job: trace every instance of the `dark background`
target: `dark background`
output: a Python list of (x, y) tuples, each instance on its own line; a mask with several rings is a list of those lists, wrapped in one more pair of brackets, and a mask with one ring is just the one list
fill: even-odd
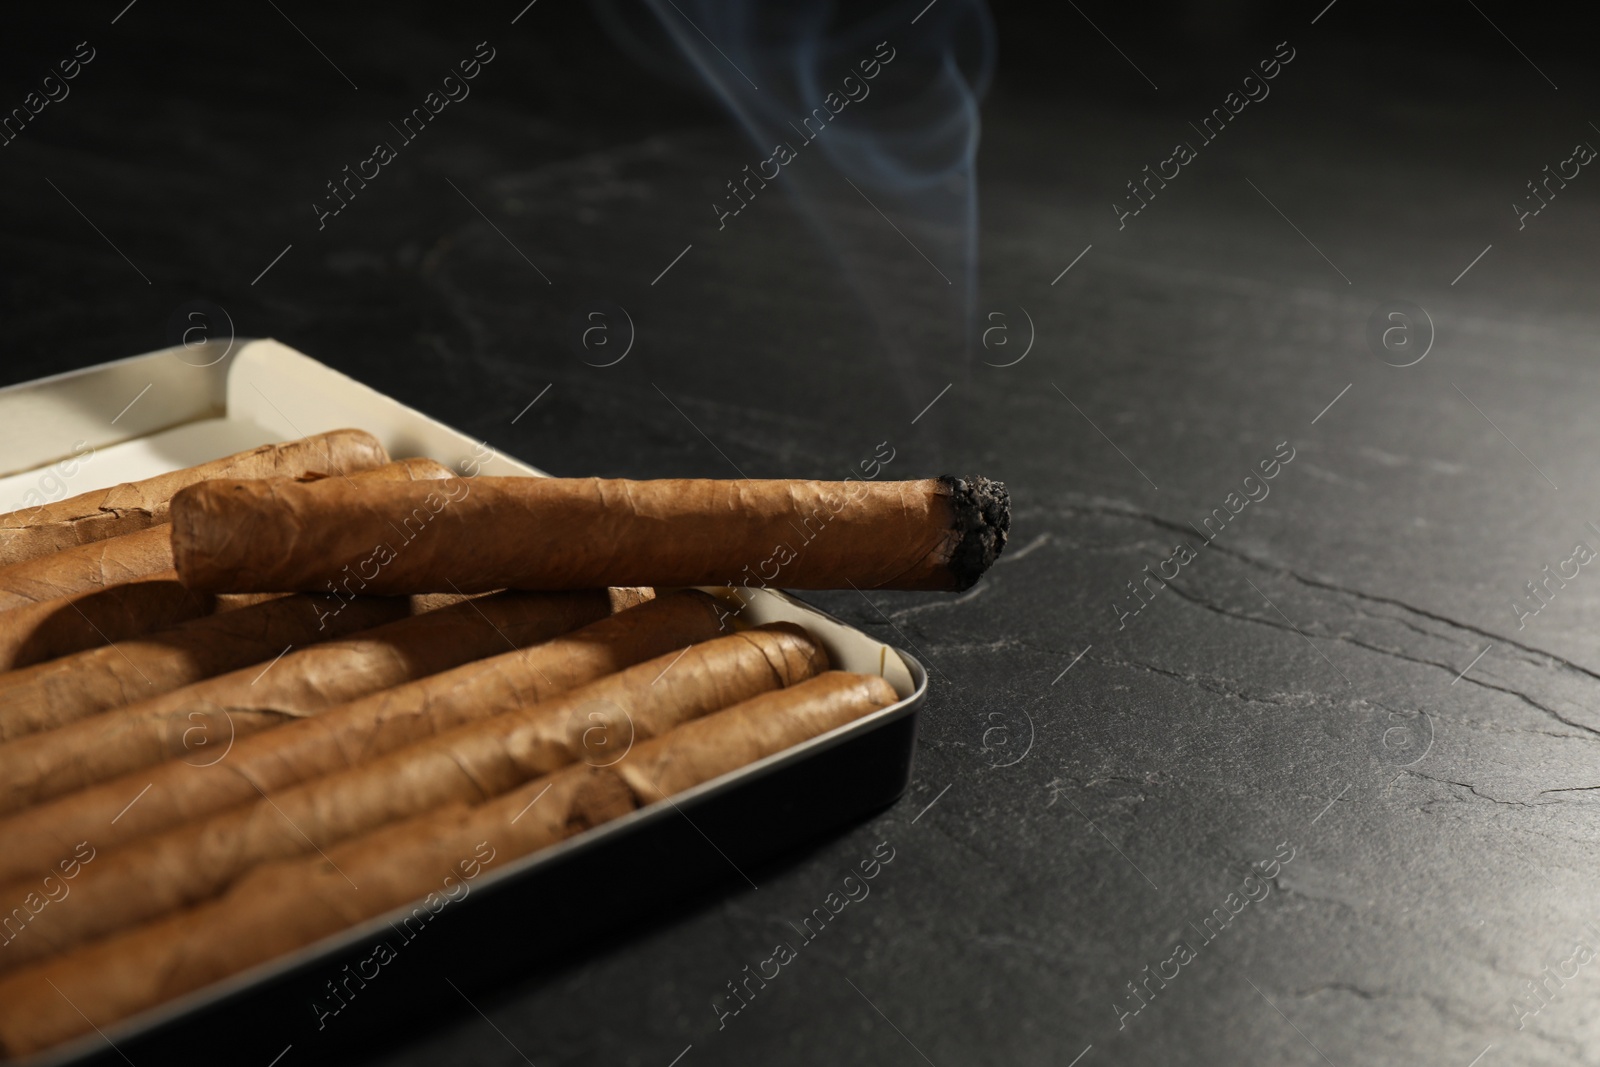
[[(651, 925), (629, 929), (550, 975), (397, 1026), (371, 1062), (595, 1064), (742, 1063), (1432, 1063), (1450, 1066), (1600, 1062), (1599, 976), (1584, 967), (1533, 1017), (1513, 1005), (1539, 974), (1595, 941), (1600, 582), (1586, 567), (1520, 628), (1511, 604), (1597, 524), (1596, 178), (1587, 168), (1520, 231), (1511, 204), (1579, 141), (1600, 142), (1591, 30), (1578, 8), (1472, 1), (1393, 7), (1375, 2), (995, 5), (996, 77), (983, 105), (976, 319), (1028, 309), (1038, 340), (1026, 359), (976, 347), (950, 376), (907, 372), (883, 356), (891, 328), (781, 195), (721, 233), (705, 206), (754, 154), (714, 98), (636, 63), (588, 7), (543, 0), (510, 24), (523, 4), (191, 5), (117, 1), (5, 15), (0, 106), (10, 108), (83, 39), (98, 56), (0, 155), (0, 376), (10, 384), (168, 345), (174, 311), (197, 299), (225, 307), (241, 336), (273, 336), (553, 474), (837, 477), (889, 440), (892, 478), (975, 471), (1006, 480), (1016, 505), (1010, 549), (981, 585), (964, 596), (822, 594), (807, 598), (925, 659), (934, 678), (909, 795), (868, 822)], [(710, 1000), (881, 840), (898, 858), (769, 991), (719, 1032)], [(498, 56), (451, 109), (321, 233), (309, 203), (485, 38)], [(1297, 58), (1145, 211), (1119, 231), (1110, 204), (1285, 39)], [(1119, 629), (1130, 582), (1158, 562), (1285, 440), (1296, 458), (1163, 593)], [(1286, 841), (1295, 858), (1138, 1016), (1127, 988)], [(899, 306), (947, 313), (951, 294), (874, 213), (859, 216)], [(635, 351), (614, 367), (587, 366), (567, 339), (572, 315), (596, 298), (625, 305), (639, 329)], [(1435, 331), (1427, 359), (1403, 369), (1384, 364), (1367, 344), (1368, 319), (1391, 300), (1421, 305)]]

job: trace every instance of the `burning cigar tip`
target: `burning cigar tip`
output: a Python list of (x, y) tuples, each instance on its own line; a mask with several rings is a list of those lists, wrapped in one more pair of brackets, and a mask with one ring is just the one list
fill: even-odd
[(948, 492), (954, 518), (953, 529), (960, 536), (948, 567), (955, 581), (954, 591), (962, 591), (972, 587), (1000, 555), (1007, 541), (1011, 514), (1009, 495), (1004, 483), (979, 476), (961, 478), (947, 475), (938, 479)]

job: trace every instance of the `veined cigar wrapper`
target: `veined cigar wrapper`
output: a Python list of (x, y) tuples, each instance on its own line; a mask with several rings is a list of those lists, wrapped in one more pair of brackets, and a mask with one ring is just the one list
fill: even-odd
[[(611, 608), (606, 590), (537, 597), (491, 598), (452, 605), (442, 619), (427, 619), (433, 612), (422, 613), (398, 640), (403, 651), (397, 655), (395, 634), (348, 636), (400, 618), (410, 609), (406, 598), (358, 597), (330, 611), (327, 597), (296, 596), (318, 625), (335, 629), (345, 640), (285, 654), (281, 662), (246, 667), (54, 729), (0, 744), (0, 812), (9, 812), (178, 756), (193, 764), (218, 760), (237, 739), (504, 648), (518, 646), (508, 630), (528, 643), (546, 640), (605, 616)], [(410, 639), (417, 634), (432, 636), (425, 647)]]
[[(93, 541), (0, 567), (0, 610), (106, 587), (166, 571), (173, 567), (169, 525), (159, 524), (128, 534)], [(449, 469), (431, 459), (408, 459), (356, 472), (353, 476), (331, 479), (353, 487), (363, 482), (436, 481), (452, 477)], [(298, 590), (264, 590), (260, 592), (282, 592)], [(449, 592), (448, 587), (427, 592)]]
[(169, 628), (188, 620), (267, 600), (278, 594), (216, 596), (189, 591), (179, 582), (175, 571), (170, 570), (105, 588), (21, 605), (0, 611), (0, 670), (9, 670)]
[[(169, 569), (148, 576), (51, 599), (25, 603), (0, 611), (0, 670), (9, 670), (162, 630), (187, 620), (250, 605), (279, 594), (273, 593), (215, 596), (193, 593), (178, 583), (176, 572)], [(386, 473), (413, 478), (440, 478), (450, 476), (447, 468), (430, 460), (414, 459), (392, 468), (387, 464), (371, 469), (378, 478)], [(366, 473), (358, 470), (353, 477)]]
[(538, 779), (477, 806), (456, 805), (347, 841), (321, 855), (270, 864), (239, 880), (223, 897), (0, 977), (0, 1047), (13, 1056), (32, 1052), (136, 1013), (408, 903), (436, 911), (486, 869), (504, 864), (647, 804), (810, 739), (895, 702), (897, 694), (879, 677), (829, 672), (810, 681), (730, 707), (639, 744), (614, 767), (578, 765)]
[[(0, 611), (0, 670), (8, 670), (151, 633), (190, 619), (258, 603), (279, 593), (253, 593), (218, 598), (189, 591), (179, 584), (178, 573), (169, 568), (154, 574), (49, 600), (32, 601)], [(391, 463), (374, 470), (374, 477), (442, 478), (450, 476), (450, 469), (429, 459), (409, 459), (393, 467)], [(363, 478), (364, 471), (351, 476)]]
[(193, 485), (174, 496), (172, 515), (174, 563), (186, 586), (211, 593), (321, 589), (339, 569), (349, 565), (369, 593), (525, 588), (558, 589), (611, 585), (775, 585), (792, 588), (965, 589), (973, 584), (1002, 550), (1010, 522), (1005, 486), (982, 478), (886, 482), (549, 479), (483, 477), (412, 486), (227, 480)]
[[(362, 598), (363, 606), (349, 619), (340, 618), (348, 602), (340, 598), (292, 596), (217, 617), (192, 620), (175, 628), (0, 675), (0, 742), (52, 729), (106, 710), (150, 698), (314, 644), (376, 626), (376, 630), (332, 645), (285, 654), (271, 685), (251, 684), (236, 697), (226, 697), (227, 685), (205, 694), (216, 706), (292, 706), (309, 713), (321, 701), (340, 703), (352, 686), (397, 685), (525, 642), (495, 631), (491, 612), (519, 637), (527, 630), (535, 641), (550, 636), (547, 617), (556, 600), (508, 593), (484, 606), (464, 604), (421, 613), (405, 598)], [(605, 602), (592, 595), (585, 600), (602, 618)], [(286, 684), (299, 687), (295, 693), (283, 692)]]
[[(90, 838), (106, 850), (189, 821), (201, 820), (301, 782), (363, 764), (389, 752), (494, 714), (496, 710), (545, 700), (628, 667), (719, 635), (719, 603), (703, 593), (687, 590), (642, 603), (573, 632), (484, 663), (473, 663), (387, 690), (238, 740), (224, 760), (213, 763), (176, 759), (66, 795), (0, 819), (0, 885), (50, 869), (79, 842)], [(497, 596), (472, 602), (494, 615)], [(511, 619), (498, 622), (510, 639), (519, 636)], [(628, 592), (613, 589), (614, 600)]]
[[(540, 775), (580, 761), (598, 765), (622, 761), (634, 746), (691, 720), (780, 687), (810, 678), (827, 668), (826, 654), (793, 624), (778, 624), (718, 639), (640, 664), (541, 704), (502, 706), (501, 713), (345, 771), (313, 780), (201, 822), (184, 825), (106, 853), (81, 871), (72, 888), (77, 907), (45, 909), (30, 919), (25, 934), (0, 949), (0, 968), (9, 968), (216, 895), (257, 865), (314, 851), (447, 804), (483, 802)], [(0, 887), (0, 908), (22, 903), (36, 878)]]
[(361, 430), (344, 429), (283, 443), (266, 445), (178, 471), (0, 515), (0, 567), (86, 543), (131, 533), (166, 522), (171, 496), (183, 487), (212, 478), (298, 477), (311, 473), (348, 474), (386, 464), (390, 458), (374, 436)]
[(271, 660), (290, 647), (298, 648), (403, 618), (413, 609), (409, 598), (362, 597), (348, 613), (340, 610), (350, 603), (331, 596), (293, 594), (219, 615), (191, 619), (178, 626), (0, 674), (0, 743), (62, 727), (106, 711), (162, 695), (225, 672)]
[(47, 555), (35, 557), (0, 568), (0, 611), (103, 588), (150, 576), (173, 568), (169, 529), (164, 523), (135, 532), (77, 545)]
[(673, 730), (666, 738), (640, 746), (632, 757), (618, 762), (613, 769), (626, 783), (637, 807), (647, 805), (742, 767), (900, 700), (892, 685), (879, 676), (829, 670), (806, 682), (744, 701), (726, 713), (691, 721)]

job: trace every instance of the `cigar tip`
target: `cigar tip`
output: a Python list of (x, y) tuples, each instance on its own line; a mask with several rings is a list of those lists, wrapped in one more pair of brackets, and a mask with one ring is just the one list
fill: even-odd
[(960, 478), (948, 475), (938, 479), (948, 491), (954, 518), (953, 527), (960, 539), (950, 559), (949, 570), (955, 582), (954, 590), (961, 591), (970, 588), (996, 560), (1005, 546), (1009, 529), (1011, 507), (1005, 483), (979, 476)]

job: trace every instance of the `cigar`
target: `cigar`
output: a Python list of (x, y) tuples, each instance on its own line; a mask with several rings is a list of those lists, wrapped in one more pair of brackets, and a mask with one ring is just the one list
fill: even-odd
[[(285, 594), (269, 593), (216, 595), (195, 593), (183, 587), (173, 570), (99, 589), (24, 605), (0, 611), (0, 673), (170, 629), (191, 620), (218, 615), (275, 599)], [(424, 594), (411, 597), (414, 612), (460, 600), (460, 594)]]
[[(281, 594), (270, 593), (217, 596), (197, 594), (184, 588), (171, 568), (145, 577), (35, 602), (26, 600), (0, 612), (0, 670), (13, 669), (162, 630), (184, 621), (257, 603)], [(437, 478), (449, 475), (448, 469), (428, 459), (414, 459), (357, 472), (353, 478)], [(14, 572), (38, 581), (39, 571), (56, 569), (55, 557), (46, 557)], [(82, 568), (85, 564), (80, 553), (67, 559)], [(114, 552), (119, 537), (106, 542)]]
[(1003, 484), (983, 478), (885, 482), (546, 479), (484, 477), (417, 486), (229, 480), (200, 483), (175, 495), (172, 512), (174, 559), (181, 580), (192, 589), (214, 592), (289, 591), (322, 588), (332, 567), (353, 566), (371, 593), (515, 588), (560, 589), (607, 585), (773, 585), (805, 589), (841, 587), (958, 590), (972, 586), (1003, 549), (1009, 524), (1009, 501)]
[(364, 597), (353, 603), (314, 594), (292, 594), (218, 616), (193, 619), (169, 629), (0, 674), (0, 743), (58, 728), (122, 706), (159, 696), (214, 676), (271, 660), (287, 649), (339, 637), (403, 618), (413, 609), (409, 598)]
[[(107, 587), (170, 570), (173, 566), (169, 525), (161, 524), (134, 532), (76, 545), (55, 552), (0, 567), (0, 610)], [(433, 481), (452, 477), (448, 468), (430, 459), (408, 459), (356, 472), (353, 476), (330, 479), (353, 487), (364, 481)], [(254, 590), (250, 592), (284, 592), (296, 590)], [(451, 592), (448, 587), (425, 592)]]
[(187, 620), (269, 599), (277, 594), (249, 594), (241, 596), (216, 596), (189, 591), (179, 582), (175, 571), (169, 571), (109, 587), (0, 610), (0, 671), (22, 667), (175, 626)]
[[(376, 636), (363, 635), (296, 651), (263, 668), (261, 662), (45, 731), (0, 744), (0, 813), (9, 812), (176, 757), (191, 765), (219, 761), (237, 739), (501, 649), (545, 640), (606, 616), (612, 602), (604, 590), (560, 594), (499, 596), (468, 601), (392, 625)], [(360, 597), (328, 607), (335, 598), (300, 595), (307, 616), (295, 619), (309, 633), (330, 626), (347, 635), (400, 618), (408, 610), (406, 599)], [(285, 649), (282, 642), (266, 658)]]
[[(827, 668), (826, 654), (795, 625), (777, 624), (691, 646), (683, 653), (658, 657), (543, 703), (499, 705), (499, 714), (344, 771), (309, 781), (243, 807), (152, 836), (107, 853), (81, 871), (72, 888), (76, 907), (43, 910), (30, 919), (26, 933), (0, 951), (0, 970), (17, 966), (214, 896), (256, 865), (329, 848), (341, 841), (451, 803), (480, 803), (538, 776), (579, 761), (606, 766), (624, 760), (633, 746), (700, 716), (779, 687), (807, 679)], [(0, 909), (20, 905), (38, 878), (28, 878), (0, 888)]]
[(266, 445), (189, 468), (0, 515), (0, 567), (55, 552), (77, 545), (131, 533), (166, 522), (171, 495), (186, 486), (212, 478), (297, 477), (310, 473), (349, 474), (389, 462), (383, 446), (366, 431), (344, 429), (283, 443)]
[(402, 906), (417, 904), (402, 926), (420, 925), (452, 901), (462, 899), (486, 869), (497, 868), (654, 801), (660, 793), (682, 790), (821, 735), (895, 702), (898, 695), (879, 677), (834, 672), (717, 712), (643, 743), (615, 767), (576, 766), (542, 777), (481, 805), (458, 804), (345, 842), (325, 854), (264, 865), (234, 884), (224, 896), (0, 977), (0, 1049), (11, 1055), (30, 1053), (111, 1023)]
[(682, 792), (859, 718), (862, 714), (898, 703), (900, 698), (892, 686), (879, 676), (829, 671), (789, 689), (770, 692), (740, 703), (726, 712), (682, 724), (663, 739), (639, 746), (637, 754), (616, 764), (615, 770), (627, 785), (636, 805), (641, 807)]
[[(50, 870), (81, 841), (92, 838), (98, 848), (108, 849), (192, 820), (203, 819), (289, 786), (364, 763), (384, 754), (488, 716), (510, 700), (541, 701), (636, 664), (719, 635), (719, 603), (704, 593), (686, 590), (643, 603), (572, 632), (488, 663), (475, 663), (394, 688), (237, 740), (226, 759), (210, 765), (200, 760), (174, 759), (46, 802), (0, 819), (0, 885)], [(492, 612), (492, 597), (475, 602)]]
[(165, 524), (135, 532), (77, 545), (46, 555), (34, 557), (0, 568), (0, 611), (104, 588), (173, 569), (169, 530)]

